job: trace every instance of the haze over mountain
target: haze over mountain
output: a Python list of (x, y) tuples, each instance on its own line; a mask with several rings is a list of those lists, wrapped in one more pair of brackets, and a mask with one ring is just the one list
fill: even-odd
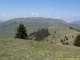
[[(1, 38), (6, 37), (14, 37), (15, 32), (16, 34), (16, 30), (17, 26), (21, 23), (24, 24), (27, 30), (28, 35), (29, 34), (33, 32), (38, 30), (39, 29), (47, 27), (60, 26), (64, 27), (68, 27), (72, 26), (72, 27), (76, 28), (80, 28), (80, 27), (80, 26), (76, 24), (77, 25), (73, 24), (70, 24), (62, 20), (58, 19), (47, 18), (39, 17), (30, 17), (28, 18), (17, 18), (6, 21), (0, 24), (0, 37), (3, 37)], [(79, 27), (78, 27), (78, 26), (79, 26)]]
[(79, 24), (80, 26), (80, 21), (74, 21), (70, 23), (74, 24)]
[(4, 20), (0, 19), (0, 22), (4, 22)]

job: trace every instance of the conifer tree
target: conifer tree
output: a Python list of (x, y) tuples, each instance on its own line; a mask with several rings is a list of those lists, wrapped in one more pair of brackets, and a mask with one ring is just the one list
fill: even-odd
[(80, 48), (80, 36), (79, 33), (74, 41), (74, 45), (76, 46), (79, 46)]
[(25, 39), (29, 36), (28, 35), (26, 31), (26, 29), (23, 24), (19, 24), (19, 26), (17, 28), (17, 32), (15, 36), (15, 38), (24, 39)]

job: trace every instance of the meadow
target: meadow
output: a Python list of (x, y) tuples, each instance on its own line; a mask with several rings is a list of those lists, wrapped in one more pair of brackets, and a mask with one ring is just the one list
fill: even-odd
[(51, 43), (48, 41), (42, 41), (28, 40), (15, 39), (9, 38), (11, 39), (0, 39), (0, 60), (54, 60), (54, 58), (79, 58), (80, 56), (80, 48), (78, 47), (73, 46), (69, 45), (71, 46), (67, 45), (60, 45)]

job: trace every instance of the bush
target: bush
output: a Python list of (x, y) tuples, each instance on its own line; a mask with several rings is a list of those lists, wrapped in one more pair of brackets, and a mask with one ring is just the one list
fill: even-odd
[(74, 38), (73, 34), (72, 37), (73, 38)]
[(47, 40), (48, 42), (48, 37)]
[(68, 37), (65, 36), (65, 39), (68, 40)]
[(60, 41), (62, 44), (64, 42), (62, 38)]
[(65, 42), (62, 44), (67, 45), (68, 45), (68, 42)]
[(76, 37), (75, 41), (74, 39), (74, 44), (75, 46), (79, 46), (80, 48), (80, 36), (79, 33)]
[(56, 31), (53, 32), (56, 33)]
[(49, 33), (48, 29), (44, 28), (45, 29), (41, 29), (36, 32), (31, 33), (30, 36), (32, 36), (36, 37), (35, 40), (38, 41), (39, 41), (45, 38), (51, 34)]
[(65, 43), (65, 38), (64, 41)]
[(75, 28), (69, 27), (69, 29), (73, 29)]

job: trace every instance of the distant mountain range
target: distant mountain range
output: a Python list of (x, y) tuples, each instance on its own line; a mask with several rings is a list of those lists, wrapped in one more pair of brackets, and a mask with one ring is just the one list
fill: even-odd
[(28, 35), (29, 34), (33, 32), (38, 30), (39, 29), (47, 27), (57, 26), (68, 27), (73, 26), (71, 27), (79, 29), (80, 27), (80, 25), (75, 24), (71, 24), (59, 19), (46, 18), (40, 17), (31, 17), (27, 18), (17, 18), (6, 21), (0, 24), (0, 38), (5, 38), (3, 37), (7, 38), (10, 37), (8, 38), (14, 37), (15, 33), (16, 33), (16, 29), (20, 23), (24, 24), (27, 30)]
[(76, 24), (79, 24), (80, 26), (80, 21), (74, 21), (70, 23)]
[(5, 21), (0, 19), (0, 22), (4, 22)]

